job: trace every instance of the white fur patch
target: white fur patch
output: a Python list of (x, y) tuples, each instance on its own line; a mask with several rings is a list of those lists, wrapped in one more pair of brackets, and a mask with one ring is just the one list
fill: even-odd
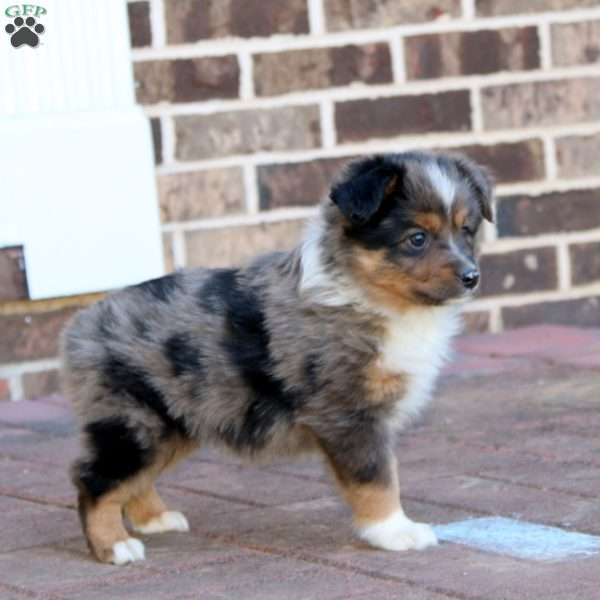
[(438, 193), (448, 211), (450, 210), (454, 201), (456, 192), (456, 187), (454, 181), (450, 178), (446, 172), (441, 169), (437, 162), (430, 162), (425, 166), (425, 170), (433, 187)]
[(165, 511), (159, 516), (152, 519), (145, 524), (137, 525), (133, 525), (133, 529), (138, 532), (144, 534), (149, 534), (166, 532), (171, 531), (178, 531), (185, 532), (189, 531), (189, 525), (187, 519), (181, 512), (175, 511)]
[(132, 562), (140, 561), (145, 559), (145, 549), (143, 544), (141, 541), (134, 538), (129, 538), (126, 540), (118, 542), (113, 545), (113, 555), (112, 562), (116, 565), (123, 565)]
[(421, 550), (427, 547), (437, 545), (437, 538), (432, 528), (428, 524), (412, 522), (402, 511), (398, 511), (383, 521), (358, 529), (358, 536), (372, 546), (392, 551), (404, 551), (412, 549)]
[(450, 355), (450, 340), (460, 329), (459, 307), (455, 306), (444, 306), (440, 307), (416, 307), (405, 312), (390, 315), (386, 334), (380, 352), (381, 367), (392, 373), (405, 374), (408, 378), (407, 391), (397, 405), (395, 426), (400, 427), (410, 418), (417, 415), (429, 399), (433, 386), (441, 368)]
[(301, 250), (301, 264), (302, 272), (299, 287), (300, 292), (310, 294), (311, 300), (316, 303), (327, 306), (344, 306), (362, 303), (362, 296), (350, 282), (340, 275), (334, 278), (330, 272), (324, 267), (321, 254), (323, 229), (322, 218), (320, 214), (316, 219), (309, 223)]

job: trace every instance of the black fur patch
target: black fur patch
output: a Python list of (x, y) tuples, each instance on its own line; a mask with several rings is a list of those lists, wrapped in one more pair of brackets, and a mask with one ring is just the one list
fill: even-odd
[(214, 269), (202, 286), (198, 294), (198, 301), (201, 307), (211, 313), (216, 314), (220, 314), (224, 312), (226, 306), (225, 299), (236, 289), (236, 278), (238, 271), (235, 269)]
[(113, 394), (124, 394), (132, 398), (142, 406), (147, 407), (160, 417), (166, 428), (184, 435), (188, 432), (183, 417), (173, 417), (169, 412), (163, 394), (151, 383), (143, 372), (134, 366), (115, 356), (110, 356), (102, 367), (106, 385)]
[(390, 482), (391, 472), (389, 457), (389, 438), (387, 432), (382, 428), (378, 418), (360, 410), (352, 416), (333, 436), (329, 431), (319, 436), (323, 449), (333, 464), (338, 477), (344, 482), (361, 484), (374, 483), (386, 484)]
[(124, 420), (118, 417), (112, 417), (88, 424), (84, 429), (93, 459), (75, 465), (73, 474), (76, 485), (84, 490), (91, 498), (96, 499), (114, 488), (121, 482), (136, 474), (150, 463), (152, 456), (152, 451), (142, 446), (131, 429)]
[(199, 375), (203, 375), (203, 366), (201, 360), (200, 350), (193, 342), (192, 337), (188, 332), (171, 335), (164, 343), (163, 350), (172, 368), (173, 374), (178, 377), (184, 374), (189, 373)]
[(135, 286), (133, 286), (146, 292), (158, 300), (164, 302), (168, 302), (171, 296), (179, 287), (179, 279), (177, 273), (171, 273), (171, 274), (158, 278), (143, 282)]
[(278, 419), (290, 419), (300, 400), (299, 393), (285, 388), (285, 382), (273, 374), (273, 364), (269, 349), (270, 338), (258, 292), (236, 280), (236, 284), (223, 299), (226, 304), (226, 319), (223, 345), (231, 361), (237, 368), (243, 380), (250, 390), (250, 394), (242, 425), (236, 428), (226, 427), (222, 432), (228, 443), (237, 448), (259, 449), (267, 443), (269, 434)]

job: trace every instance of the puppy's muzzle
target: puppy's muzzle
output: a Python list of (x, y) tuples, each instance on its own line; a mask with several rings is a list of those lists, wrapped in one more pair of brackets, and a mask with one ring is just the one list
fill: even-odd
[(465, 288), (469, 290), (472, 290), (476, 288), (479, 282), (480, 278), (480, 274), (478, 270), (474, 268), (469, 268), (464, 271), (460, 274), (460, 278)]

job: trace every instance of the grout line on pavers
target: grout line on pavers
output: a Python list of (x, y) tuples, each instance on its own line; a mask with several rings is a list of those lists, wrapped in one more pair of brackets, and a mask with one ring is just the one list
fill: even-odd
[(202, 490), (200, 490), (177, 484), (167, 484), (165, 487), (190, 493), (203, 496), (211, 497), (216, 499), (247, 506), (253, 508), (261, 508), (259, 509), (269, 508), (271, 505), (256, 502), (214, 493)]
[(554, 487), (544, 486), (507, 479), (502, 477), (477, 473), (467, 473), (466, 476), (471, 477), (475, 477), (479, 479), (495, 482), (503, 483), (517, 487), (521, 487), (538, 491), (546, 492), (548, 491), (586, 500), (598, 500), (598, 494), (587, 494), (580, 492), (572, 492), (567, 490)]
[(70, 503), (36, 497), (34, 496), (24, 495), (4, 490), (0, 488), (0, 496), (8, 497), (11, 498), (40, 505), (73, 510), (77, 508), (74, 503)]
[(402, 583), (409, 586), (427, 590), (455, 600), (486, 600), (478, 596), (469, 596), (429, 585), (420, 581), (398, 577), (377, 572), (334, 560), (321, 557), (292, 550), (289, 553), (272, 547), (245, 543), (238, 541), (231, 536), (220, 535), (220, 539), (229, 543), (245, 549), (261, 552), (265, 554), (277, 556), (284, 558), (291, 558), (319, 566), (324, 566), (347, 572), (361, 575), (382, 581), (389, 582)]

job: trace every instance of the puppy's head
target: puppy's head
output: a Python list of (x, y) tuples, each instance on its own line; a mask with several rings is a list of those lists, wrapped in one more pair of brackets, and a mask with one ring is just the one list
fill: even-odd
[(439, 305), (470, 296), (479, 283), (479, 270), (475, 255), (477, 234), (483, 219), (492, 220), (492, 183), (485, 170), (463, 157), (416, 153), (376, 156), (353, 163), (331, 190), (330, 197), (337, 209), (342, 232), (339, 242), (345, 258), (345, 267), (357, 283), (371, 298), (393, 307), (412, 305)]

